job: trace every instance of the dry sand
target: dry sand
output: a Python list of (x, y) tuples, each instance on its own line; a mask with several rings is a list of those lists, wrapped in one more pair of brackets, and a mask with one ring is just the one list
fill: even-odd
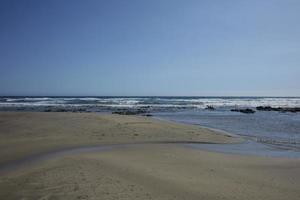
[[(37, 163), (6, 174), (2, 174), (0, 180), (0, 199), (120, 199), (185, 199), (189, 200), (198, 199), (300, 199), (300, 159), (272, 158), (223, 154), (187, 148), (178, 144), (141, 144), (130, 146), (120, 147), (106, 151), (61, 156)], [(69, 113), (0, 113), (0, 166), (23, 158), (28, 156), (61, 148), (102, 144), (113, 144), (158, 141), (190, 141), (223, 143), (230, 142), (238, 142), (236, 138), (225, 136), (210, 130), (198, 127), (165, 122), (144, 117)]]

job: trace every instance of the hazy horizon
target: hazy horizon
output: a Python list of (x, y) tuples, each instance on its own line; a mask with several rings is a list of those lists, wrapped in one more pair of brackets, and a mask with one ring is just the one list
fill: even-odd
[(198, 1), (194, 0), (184, 1), (175, 0), (155, 1), (143, 1), (131, 0), (127, 1), (65, 0), (40, 1), (36, 0), (21, 1), (15, 0), (2, 0), (0, 4), (0, 96), (7, 96), (246, 96), (281, 97), (285, 96), (300, 97), (300, 28), (299, 24), (300, 14), (300, 1), (292, 0), (246, 1), (228, 0)]
[(44, 97), (48, 97), (53, 98), (51, 97), (64, 98), (70, 98), (74, 97), (83, 98), (90, 98), (88, 97), (94, 98), (92, 97), (99, 98), (107, 98), (105, 97), (112, 98), (148, 98), (146, 97), (153, 98), (200, 98), (300, 98), (300, 96), (237, 96), (231, 95), (233, 96), (213, 96), (215, 95), (209, 96), (204, 96), (206, 95), (198, 96), (193, 96), (181, 95), (177, 96), (167, 95), (160, 96), (156, 95), (130, 95), (0, 95), (0, 97), (17, 97), (15, 98), (24, 97), (31, 97), (35, 98)]

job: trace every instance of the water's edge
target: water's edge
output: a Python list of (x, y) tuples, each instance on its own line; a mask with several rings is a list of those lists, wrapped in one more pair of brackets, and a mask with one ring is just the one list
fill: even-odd
[[(74, 155), (84, 153), (99, 152), (108, 151), (119, 148), (136, 147), (140, 145), (155, 144), (172, 144), (179, 145), (186, 148), (198, 149), (208, 151), (224, 153), (234, 154), (258, 156), (279, 157), (296, 158), (300, 158), (300, 154), (293, 154), (295, 155), (280, 153), (282, 154), (273, 154), (273, 151), (266, 153), (266, 149), (259, 150), (261, 147), (257, 148), (257, 152), (247, 151), (240, 151), (246, 147), (243, 145), (251, 145), (251, 141), (250, 143), (249, 140), (241, 143), (232, 143), (224, 144), (204, 142), (184, 141), (168, 141), (146, 142), (135, 143), (119, 144), (97, 145), (87, 146), (83, 146), (71, 147), (56, 149), (50, 151), (37, 153), (37, 154), (27, 156), (23, 158), (0, 165), (0, 175), (2, 175), (31, 166), (39, 162), (70, 155)], [(231, 150), (236, 148), (236, 151)], [(241, 145), (243, 147), (240, 149), (239, 149)]]
[(0, 175), (8, 173), (17, 170), (30, 166), (37, 163), (38, 162), (47, 160), (59, 157), (70, 155), (74, 155), (82, 153), (98, 152), (103, 151), (108, 151), (113, 149), (130, 147), (149, 144), (175, 144), (179, 145), (198, 144), (217, 144), (215, 143), (204, 142), (184, 141), (156, 141), (154, 142), (139, 142), (135, 143), (113, 144), (92, 145), (84, 146), (76, 146), (61, 148), (54, 149), (47, 151), (29, 155), (19, 159), (11, 161), (8, 162), (0, 165)]

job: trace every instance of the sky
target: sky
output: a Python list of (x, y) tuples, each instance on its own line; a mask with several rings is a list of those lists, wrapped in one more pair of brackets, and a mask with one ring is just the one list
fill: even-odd
[(40, 0), (0, 0), (0, 95), (77, 95), (156, 96), (300, 96), (300, 0), (294, 0), (188, 0)]

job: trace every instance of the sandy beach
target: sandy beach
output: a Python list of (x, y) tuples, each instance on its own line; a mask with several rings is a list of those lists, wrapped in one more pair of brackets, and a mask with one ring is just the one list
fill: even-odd
[[(50, 157), (7, 172), (2, 171), (0, 181), (0, 199), (185, 199), (189, 200), (196, 199), (299, 199), (300, 171), (300, 159), (274, 158), (234, 155), (211, 152), (186, 147), (180, 143), (188, 142), (211, 143), (229, 143), (242, 141), (241, 139), (196, 126), (179, 124), (138, 116), (107, 115), (91, 113), (56, 113), (0, 112), (0, 169), (23, 160), (58, 150), (83, 147), (115, 145), (116, 147), (100, 151), (75, 153)], [(117, 144), (135, 144), (133, 145), (119, 145)]]

